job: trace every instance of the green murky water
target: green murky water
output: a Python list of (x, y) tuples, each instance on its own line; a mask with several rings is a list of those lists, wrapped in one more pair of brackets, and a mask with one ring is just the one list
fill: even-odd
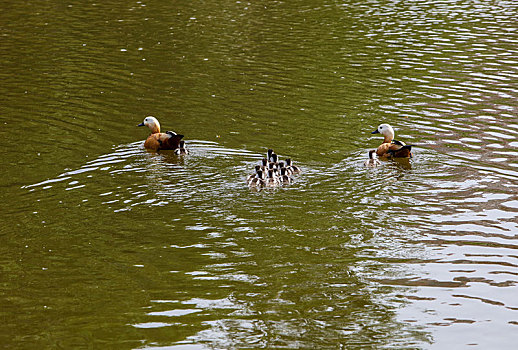
[[(518, 339), (518, 237), (518, 48), (518, 5), (512, 1), (323, 1), (196, 1), (74, 2), (2, 2), (0, 14), (0, 134), (2, 138), (0, 227), (0, 342), (5, 348), (201, 349), (257, 348), (436, 349), (469, 347), (511, 349)], [(304, 171), (291, 186), (271, 191), (250, 192), (244, 180), (269, 147), (294, 160)], [(410, 163), (386, 162), (374, 170), (362, 167), (368, 151), (381, 142), (369, 133), (381, 122), (393, 124), (398, 138), (416, 146)], [(142, 147), (147, 131), (135, 127), (147, 114), (158, 117), (163, 127), (184, 134), (191, 154), (181, 159), (169, 153), (148, 153)]]

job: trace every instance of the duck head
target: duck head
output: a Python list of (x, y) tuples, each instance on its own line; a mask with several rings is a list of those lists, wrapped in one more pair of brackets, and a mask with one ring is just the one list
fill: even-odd
[(369, 152), (369, 159), (376, 159), (376, 150), (372, 150), (370, 151)]
[(159, 133), (160, 133), (160, 124), (156, 118), (151, 116), (149, 116), (145, 118), (143, 122), (137, 125), (138, 126), (146, 126), (150, 129), (152, 134)]
[(380, 124), (377, 129), (370, 134), (375, 134), (379, 133), (384, 136), (384, 141), (385, 143), (390, 142), (394, 139), (394, 131), (392, 127), (388, 124)]

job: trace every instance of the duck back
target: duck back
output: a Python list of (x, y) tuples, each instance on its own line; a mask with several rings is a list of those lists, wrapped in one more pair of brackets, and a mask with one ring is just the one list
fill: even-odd
[(149, 135), (144, 144), (144, 147), (150, 149), (158, 151), (161, 150), (173, 150), (177, 149), (183, 136), (169, 131), (165, 133), (157, 133)]

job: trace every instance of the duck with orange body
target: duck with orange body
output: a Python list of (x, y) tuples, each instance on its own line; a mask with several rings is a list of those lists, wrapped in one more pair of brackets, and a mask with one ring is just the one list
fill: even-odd
[(184, 135), (179, 135), (172, 131), (167, 131), (164, 133), (160, 133), (160, 124), (156, 118), (151, 116), (147, 116), (143, 122), (136, 126), (146, 126), (150, 129), (151, 133), (146, 140), (144, 144), (144, 148), (156, 151), (165, 150), (174, 150), (179, 148), (180, 142)]
[(395, 136), (393, 128), (388, 124), (380, 124), (376, 130), (370, 134), (375, 134), (379, 133), (384, 136), (384, 140), (382, 144), (377, 148), (376, 153), (378, 157), (391, 158), (411, 158), (412, 156), (411, 149), (412, 145), (407, 145), (401, 141), (394, 140), (394, 136)]

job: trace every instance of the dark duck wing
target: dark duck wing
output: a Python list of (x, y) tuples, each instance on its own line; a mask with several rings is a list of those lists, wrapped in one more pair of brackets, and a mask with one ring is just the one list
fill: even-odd
[(167, 131), (166, 133), (159, 133), (151, 134), (147, 139), (144, 146), (147, 148), (155, 150), (173, 150), (179, 147), (180, 140), (184, 137), (171, 131)]
[(403, 142), (402, 141), (392, 140), (392, 142), (387, 152), (388, 155), (392, 157), (399, 158), (411, 158), (412, 156), (411, 150), (412, 146), (413, 145), (407, 145)]
[(171, 131), (167, 131), (161, 139), (162, 145), (161, 149), (173, 150), (179, 147), (180, 140), (184, 137), (184, 135), (176, 134), (175, 132)]

